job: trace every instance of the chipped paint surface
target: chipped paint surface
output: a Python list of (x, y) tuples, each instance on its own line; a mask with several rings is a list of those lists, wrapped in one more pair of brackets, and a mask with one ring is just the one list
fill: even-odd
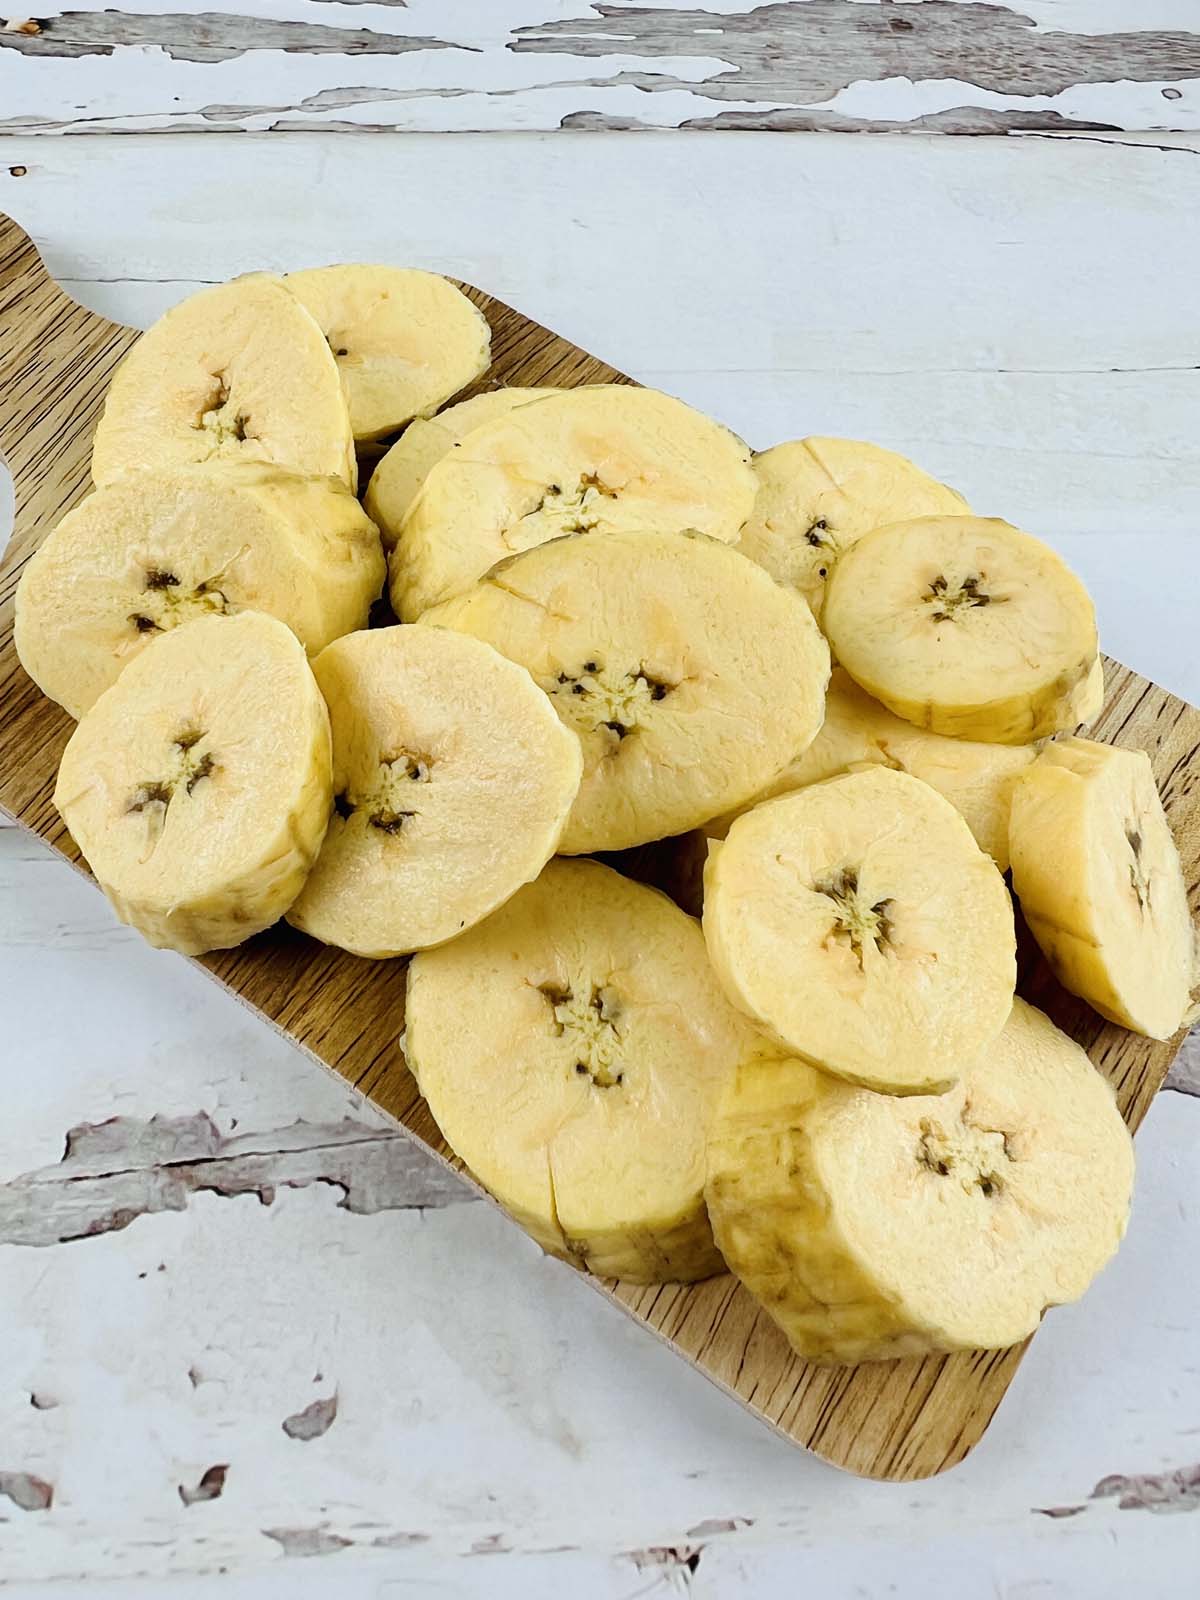
[[(1051, 1314), (982, 1448), (947, 1478), (897, 1489), (838, 1476), (779, 1442), (541, 1255), (485, 1205), (438, 1204), (397, 1158), (375, 1114), (181, 963), (143, 948), (85, 884), (34, 844), (0, 827), (0, 962), (6, 1005), (0, 1057), (17, 1089), (0, 1103), (0, 1193), (66, 1216), (63, 1191), (135, 1177), (130, 1224), (59, 1243), (0, 1245), (0, 1469), (39, 1510), (0, 1494), (0, 1595), (38, 1600), (24, 1585), (56, 1578), (73, 1600), (129, 1600), (141, 1575), (164, 1600), (350, 1600), (423, 1593), (612, 1600), (686, 1592), (729, 1600), (799, 1592), (812, 1572), (833, 1592), (918, 1594), (934, 1571), (944, 1591), (1094, 1600), (1112, 1581), (1164, 1596), (1195, 1561), (1198, 1517), (1126, 1514), (1123, 1499), (1189, 1495), (1162, 1482), (1195, 1459), (1197, 1283), (1177, 1265), (1194, 1254), (1200, 1103), (1188, 1094), (1160, 1096), (1138, 1141), (1142, 1175), (1128, 1244), (1083, 1305)], [(798, 416), (884, 434), (997, 505), (1041, 513), (1095, 586), (1122, 653), (1197, 699), (1193, 653), (1177, 623), (1188, 597), (1160, 576), (1190, 557), (1197, 416), (1194, 279), (1172, 276), (1171, 257), (1199, 255), (1196, 155), (1071, 141), (808, 140), (801, 160), (785, 140), (643, 140), (640, 171), (653, 203), (653, 258), (617, 141), (527, 140), (377, 141), (370, 181), (411, 206), (365, 209), (355, 141), (12, 140), (0, 192), (98, 309), (144, 319), (196, 281), (266, 264), (404, 252), (478, 280), (756, 437), (781, 437)], [(146, 1196), (183, 1174), (182, 1204), (136, 1208)], [(339, 26), (383, 25), (374, 6), (339, 9)], [(441, 27), (417, 0), (404, 10), (427, 35)], [(1149, 253), (1161, 293), (1139, 295)], [(1103, 250), (1104, 274), (1080, 274), (1078, 262)], [(1105, 1478), (1123, 1487), (1074, 1509)], [(554, 226), (551, 258), (527, 247)], [(1058, 7), (1081, 32), (1088, 6)], [(231, 155), (214, 183), (213, 150)]]
[(205, 1191), (225, 1197), (252, 1195), (264, 1206), (272, 1205), (279, 1189), (326, 1183), (340, 1192), (339, 1206), (365, 1216), (381, 1210), (457, 1204), (477, 1198), (466, 1187), (402, 1135), (348, 1118), (328, 1126), (297, 1121), (282, 1128), (222, 1136), (206, 1111), (180, 1117), (155, 1115), (145, 1120), (120, 1116), (68, 1129), (62, 1161), (0, 1183), (0, 1245), (46, 1246), (84, 1240), (132, 1225), (139, 1217), (185, 1209), (192, 1195)]
[(288, 1437), (304, 1442), (323, 1436), (337, 1417), (337, 1392), (327, 1398), (315, 1400), (298, 1412), (284, 1419), (281, 1425)]
[(1186, 130), (1200, 129), (1200, 26), (1191, 0), (1131, 4), (1124, 0), (796, 0), (627, 3), (617, 0), (408, 0), (406, 4), (313, 5), (307, 0), (278, 0), (268, 17), (252, 6), (214, 3), (150, 13), (84, 1), (0, 34), (0, 127), (27, 132), (180, 130), (467, 131), (654, 128), (931, 131), (961, 134), (1067, 129)]
[(1113, 1474), (1102, 1479), (1092, 1491), (1092, 1500), (1116, 1498), (1119, 1510), (1147, 1510), (1157, 1515), (1200, 1510), (1200, 1462), (1190, 1465), (1165, 1472), (1133, 1475)]

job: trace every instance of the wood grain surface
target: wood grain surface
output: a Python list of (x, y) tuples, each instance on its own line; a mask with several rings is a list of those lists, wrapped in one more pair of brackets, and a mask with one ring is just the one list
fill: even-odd
[[(0, 576), (0, 806), (78, 865), (80, 857), (50, 803), (56, 763), (72, 723), (41, 696), (19, 667), (12, 644), (12, 596), (21, 565), (59, 516), (85, 491), (92, 429), (112, 367), (137, 336), (75, 305), (49, 280), (31, 243), (16, 225), (0, 216), (0, 442), (16, 483), (16, 531)], [(597, 1285), (712, 1379), (789, 1438), (837, 1465), (870, 1476), (905, 1481), (930, 1476), (960, 1461), (980, 1438), (1015, 1371), (1024, 1348), (847, 1369), (822, 1369), (798, 1362), (768, 1319), (729, 1277), (690, 1287)], [(399, 1053), (398, 1040), (403, 1024), (403, 963), (367, 963), (321, 947), (283, 926), (238, 949), (204, 958), (202, 967), (318, 1061), (346, 1079), (438, 1157), (449, 1157)], [(1149, 750), (1184, 861), (1194, 907), (1200, 902), (1200, 713), (1110, 661), (1107, 700), (1097, 736)], [(1114, 1083), (1126, 1119), (1136, 1128), (1167, 1070), (1179, 1042), (1155, 1045), (1107, 1024), (1058, 988), (1027, 945), (1022, 960), (1022, 992), (1048, 1010)], [(488, 382), (575, 384), (622, 376), (506, 306), (472, 290), (493, 326), (495, 360)]]
[(703, 130), (931, 131), (958, 134), (1065, 131), (1195, 131), (1200, 124), (1200, 26), (1194, 0), (1008, 0), (710, 0), (706, 5), (677, 0), (387, 0), (381, 5), (327, 4), (320, 0), (276, 0), (268, 15), (240, 0), (177, 0), (168, 8), (112, 9), (101, 0), (78, 0), (0, 25), (0, 132), (380, 130), (459, 131), (680, 128)]

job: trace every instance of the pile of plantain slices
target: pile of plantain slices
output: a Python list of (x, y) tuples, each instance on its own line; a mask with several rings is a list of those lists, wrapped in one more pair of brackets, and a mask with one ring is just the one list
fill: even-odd
[[(1094, 610), (1085, 588), (1053, 551), (884, 448), (813, 436), (754, 455), (726, 428), (663, 393), (629, 387), (493, 388), (446, 406), (488, 373), (489, 324), (451, 283), (427, 273), (368, 265), (241, 278), (187, 299), (142, 337), (116, 374), (94, 439), (94, 491), (50, 533), (20, 581), (15, 637), (26, 671), (79, 722), (62, 759), (54, 801), (118, 914), (157, 946), (193, 953), (236, 945), (280, 920), (361, 958), (408, 957), (406, 1057), (443, 1135), (473, 1173), (546, 1249), (594, 1273), (652, 1283), (734, 1271), (805, 1358), (839, 1364), (1021, 1341), (1049, 1306), (1077, 1298), (1118, 1247), (1131, 1203), (1133, 1150), (1110, 1088), (1078, 1046), (1015, 994), (1014, 888), (1031, 931), (1061, 982), (1121, 1026), (1164, 1040), (1182, 1026), (1193, 982), (1193, 938), (1179, 859), (1145, 753), (1080, 738), (1105, 694)], [(702, 918), (616, 868), (681, 835), (703, 847)], [(359, 505), (359, 452), (378, 460)], [(384, 587), (396, 622), (378, 625)]]

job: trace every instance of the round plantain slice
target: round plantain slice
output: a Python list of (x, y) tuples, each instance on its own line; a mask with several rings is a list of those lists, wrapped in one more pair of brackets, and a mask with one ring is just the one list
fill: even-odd
[(723, 838), (736, 817), (754, 805), (859, 767), (876, 765), (911, 774), (939, 792), (962, 814), (981, 849), (991, 856), (1002, 873), (1009, 867), (1009, 814), (1013, 784), (1037, 757), (1037, 745), (1002, 745), (950, 738), (916, 727), (893, 714), (868, 695), (840, 668), (834, 668), (827, 693), (824, 725), (807, 750), (787, 766), (749, 804), (704, 825), (709, 838)]
[(839, 559), (828, 584), (823, 621), (835, 657), (865, 690), (906, 720), (947, 736), (1005, 743), (1024, 743), (1078, 725), (1078, 688), (1094, 670), (1098, 651), (1094, 608), (1082, 583), (1047, 545), (999, 520), (968, 517), (928, 517), (876, 529), (859, 540)]
[(912, 776), (883, 767), (869, 767), (767, 802), (735, 821), (724, 843), (712, 843), (705, 871), (703, 923), (710, 957), (728, 996), (783, 1046), (811, 1063), (862, 1086), (894, 1094), (937, 1093), (953, 1084), (966, 1064), (997, 1035), (1010, 1010), (1015, 983), (1015, 935), (1011, 901), (997, 866), (978, 848), (964, 820), (946, 800)]
[(477, 1178), (545, 1249), (599, 1275), (643, 1281), (691, 1281), (721, 1271), (703, 1201), (706, 1139), (717, 1096), (751, 1042), (751, 1030), (724, 999), (708, 965), (698, 925), (662, 895), (595, 862), (558, 860), (491, 917), (448, 945), (416, 955), (409, 969), (405, 1049), (423, 1095), (444, 1137)]
[(707, 1198), (715, 1236), (728, 1264), (807, 1361), (848, 1364), (962, 1349), (1008, 1347), (1034, 1332), (1046, 1308), (1078, 1299), (1115, 1252), (1126, 1230), (1134, 1170), (1132, 1143), (1108, 1084), (1077, 1045), (1039, 1011), (1018, 999), (1001, 1034), (964, 1070), (959, 1086), (943, 1096), (895, 1099), (843, 1084), (799, 1062), (761, 1052), (741, 1066), (723, 1100), (710, 1142)]
[(137, 928), (152, 945), (194, 954), (238, 944), (279, 920), (298, 893), (322, 843), (332, 801), (330, 736), (327, 712), (301, 644), (282, 621), (246, 611), (234, 617), (202, 617), (163, 634), (136, 658), (79, 722), (64, 751), (54, 797), (56, 807), (121, 920)]
[(1145, 752), (1119, 748), (1076, 737), (1050, 743), (1014, 788), (1011, 824), (1013, 881), (1027, 924), (1060, 982), (1108, 1019), (1149, 1037), (1165, 1040), (1181, 1028), (1193, 980), (1193, 933), (1181, 863)]
[(481, 920), (537, 875), (556, 848), (583, 774), (579, 741), (559, 722), (550, 703), (526, 672), (477, 639), (443, 630), (391, 627), (348, 635), (328, 647), (314, 663), (315, 678), (329, 708), (333, 737), (334, 813), (318, 860), (287, 919), (318, 939), (361, 956), (384, 958), (442, 943)]
[(490, 360), (491, 330), (482, 312), (450, 281), (432, 272), (378, 265), (340, 264), (289, 273), (283, 281), (317, 321), (331, 348), (345, 384), (354, 438), (368, 441), (393, 432), (412, 418), (429, 414), (486, 370)]
[(474, 429), (531, 402), (559, 392), (553, 388), (530, 388), (514, 387), (490, 391), (461, 402), (432, 417), (415, 419), (376, 465), (364, 497), (365, 510), (378, 527), (386, 550), (390, 550), (397, 542), (404, 517), (433, 466), (451, 452)]
[(364, 626), (387, 572), (377, 532), (350, 492), (336, 479), (307, 478), (252, 463), (128, 473), (87, 497), (58, 524), (25, 567), (16, 595), (15, 640), (21, 663), (46, 694), (78, 719), (150, 642), (169, 629), (200, 616), (253, 610), (279, 617), (313, 655), (339, 635)]
[(810, 437), (780, 444), (754, 457), (753, 466), (760, 483), (754, 509), (742, 532), (738, 547), (780, 582), (799, 589), (821, 621), (827, 579), (840, 554), (864, 534), (881, 525), (929, 515), (958, 515), (970, 512), (961, 494), (927, 474), (905, 457), (867, 442), (839, 438)]
[(804, 602), (726, 544), (698, 535), (657, 532), (596, 533), (555, 540), (510, 559), (468, 593), (425, 614), (421, 621), (476, 634), (528, 669), (583, 744), (585, 775), (559, 850), (566, 854), (623, 849), (687, 830), (755, 793), (786, 760), (815, 736), (821, 720), (829, 665), (827, 648)]
[(337, 477), (355, 489), (357, 468), (348, 407), (337, 364), (317, 322), (278, 277), (255, 273), (196, 293), (167, 312), (138, 341), (114, 373), (93, 443), (92, 477), (101, 486), (128, 470), (231, 461), (264, 463), (306, 474)]
[(408, 622), (433, 605), (465, 591), (501, 560), (563, 535), (593, 531), (694, 530), (732, 543), (752, 508), (756, 487), (748, 448), (723, 427), (674, 398), (652, 390), (616, 385), (601, 385), (563, 391), (484, 424), (433, 467), (408, 512), (390, 560), (392, 607)]

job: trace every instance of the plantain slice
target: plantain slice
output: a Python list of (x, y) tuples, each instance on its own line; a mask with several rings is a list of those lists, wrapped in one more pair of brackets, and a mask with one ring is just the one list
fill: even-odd
[(1094, 609), (1083, 584), (1047, 545), (997, 519), (928, 517), (877, 529), (861, 538), (836, 564), (826, 594), (824, 625), (836, 658), (863, 688), (904, 719), (948, 736), (1004, 743), (1025, 743), (1078, 725), (1080, 688), (1094, 671), (1098, 650)]
[(762, 1050), (744, 1062), (724, 1098), (710, 1142), (707, 1197), (715, 1235), (729, 1265), (807, 1361), (847, 1364), (953, 1350), (1008, 1347), (1034, 1332), (1046, 1307), (1076, 1300), (1115, 1252), (1126, 1229), (1134, 1170), (1132, 1143), (1109, 1087), (1082, 1050), (1036, 1009), (1018, 999), (1000, 1036), (964, 1068), (959, 1086), (943, 1096), (895, 1099), (842, 1083), (798, 1062)]
[(1015, 985), (1015, 936), (1011, 900), (995, 864), (979, 849), (962, 817), (933, 789), (906, 774), (875, 765), (767, 802), (735, 821), (724, 843), (712, 843), (705, 871), (703, 922), (710, 956), (728, 996), (785, 1048), (824, 1069), (866, 1087), (897, 1095), (937, 1092), (953, 1084), (969, 1061), (997, 1035), (1009, 1012)]
[(387, 571), (376, 530), (348, 490), (336, 479), (307, 478), (251, 463), (130, 472), (90, 495), (58, 524), (27, 564), (16, 593), (15, 642), (24, 668), (47, 694), (78, 719), (153, 639), (182, 623), (205, 615), (257, 610), (285, 621), (312, 655), (342, 634), (364, 626)]
[(92, 477), (102, 487), (127, 470), (234, 461), (263, 463), (309, 475), (339, 477), (352, 489), (356, 487), (357, 465), (346, 397), (334, 358), (316, 321), (278, 277), (253, 274), (195, 293), (167, 312), (139, 339), (114, 373), (93, 443)]
[(192, 954), (236, 945), (277, 921), (297, 895), (321, 845), (332, 803), (329, 719), (302, 646), (284, 623), (257, 612), (199, 618), (163, 634), (136, 658), (79, 722), (63, 754), (54, 797), (56, 807), (121, 920), (136, 927), (151, 944)]
[(753, 463), (760, 484), (753, 511), (738, 542), (743, 553), (762, 564), (778, 581), (799, 589), (821, 621), (827, 580), (840, 555), (866, 533), (879, 526), (929, 515), (958, 515), (970, 511), (962, 496), (900, 455), (864, 441), (815, 436), (780, 444), (756, 456)]
[(1182, 1026), (1193, 980), (1193, 932), (1182, 867), (1146, 753), (1071, 737), (1050, 743), (1014, 788), (1012, 813), (1013, 881), (1027, 923), (1060, 982), (1110, 1020), (1152, 1038), (1167, 1040)]
[(721, 426), (671, 396), (617, 384), (571, 389), (516, 409), (480, 427), (432, 468), (405, 518), (390, 561), (392, 605), (401, 620), (413, 621), (428, 607), (463, 592), (505, 558), (566, 534), (592, 531), (695, 530), (727, 542), (735, 540), (753, 504), (756, 487), (747, 447)]
[(409, 969), (405, 1051), (443, 1136), (477, 1178), (545, 1249), (595, 1273), (641, 1281), (694, 1280), (721, 1270), (703, 1200), (707, 1135), (718, 1095), (751, 1041), (750, 1029), (722, 997), (707, 962), (698, 926), (665, 897), (594, 862), (558, 860), (489, 918), (448, 945), (416, 955)]
[(863, 766), (878, 765), (905, 772), (934, 788), (960, 812), (978, 843), (1003, 873), (1009, 866), (1009, 814), (1014, 781), (1036, 759), (1039, 745), (1004, 745), (949, 738), (915, 726), (894, 715), (867, 694), (840, 667), (833, 670), (827, 694), (824, 724), (809, 748), (782, 770), (750, 804), (704, 825), (709, 838), (724, 838), (735, 818), (758, 803)]
[(352, 634), (331, 644), (313, 665), (332, 720), (335, 806), (321, 854), (287, 919), (306, 932), (358, 955), (379, 958), (406, 953), (451, 939), (486, 916), (539, 872), (555, 851), (583, 773), (579, 744), (526, 672), (477, 639), (443, 630), (393, 627)]
[(585, 776), (559, 849), (566, 854), (622, 849), (683, 831), (748, 798), (814, 736), (821, 722), (829, 653), (806, 604), (729, 546), (703, 536), (660, 532), (592, 532), (543, 544), (504, 563), (471, 591), (426, 613), (420, 620), (476, 635), (528, 669), (583, 744)]
[(365, 510), (378, 527), (386, 549), (391, 550), (398, 540), (403, 520), (433, 466), (458, 446), (472, 430), (509, 413), (518, 407), (559, 392), (555, 389), (511, 387), (490, 391), (454, 405), (432, 417), (415, 419), (374, 468), (364, 499)]
[(430, 414), (487, 369), (490, 359), (490, 328), (482, 312), (450, 281), (432, 272), (370, 264), (339, 264), (289, 273), (283, 281), (315, 319), (329, 343), (345, 384), (354, 438), (371, 441), (395, 431), (411, 419)]

